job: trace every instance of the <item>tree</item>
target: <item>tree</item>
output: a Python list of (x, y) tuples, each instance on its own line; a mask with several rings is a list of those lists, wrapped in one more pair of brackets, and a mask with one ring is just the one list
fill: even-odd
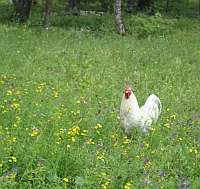
[(67, 9), (68, 10), (72, 10), (75, 6), (75, 0), (68, 0)]
[(121, 33), (121, 35), (125, 34), (125, 30), (122, 18), (121, 11), (121, 0), (114, 0), (114, 17), (117, 29), (120, 35)]
[(200, 13), (200, 0), (199, 1), (199, 15)]
[(150, 1), (152, 0), (138, 0), (138, 6), (137, 6), (139, 10), (141, 10), (145, 8), (149, 8), (150, 7), (152, 2)]
[(80, 4), (80, 0), (76, 0), (75, 3), (76, 6), (79, 6)]
[(11, 20), (14, 20), (19, 19), (20, 22), (23, 23), (27, 21), (31, 8), (32, 2), (32, 0), (13, 0), (14, 10), (12, 15), (11, 16)]
[(50, 24), (50, 14), (51, 0), (46, 0), (45, 11), (44, 26), (44, 27), (48, 28)]
[(108, 9), (107, 4), (105, 0), (101, 0), (102, 9), (103, 11), (107, 11), (107, 7)]
[(169, 8), (169, 0), (167, 0), (166, 3), (166, 14), (168, 14)]
[(133, 11), (134, 6), (135, 2), (135, 0), (128, 0), (127, 3), (127, 12), (132, 13)]

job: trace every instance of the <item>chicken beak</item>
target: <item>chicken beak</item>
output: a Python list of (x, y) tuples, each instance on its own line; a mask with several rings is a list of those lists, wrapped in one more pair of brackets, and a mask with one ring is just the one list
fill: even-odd
[(124, 96), (125, 94), (125, 98), (128, 99), (129, 97), (129, 91), (126, 90)]

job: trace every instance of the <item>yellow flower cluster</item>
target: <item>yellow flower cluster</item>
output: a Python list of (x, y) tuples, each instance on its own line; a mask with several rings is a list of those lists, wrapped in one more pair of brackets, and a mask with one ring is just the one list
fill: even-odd
[(79, 135), (80, 127), (78, 126), (74, 126), (71, 128), (69, 128), (68, 135), (72, 136)]
[(33, 137), (37, 135), (38, 133), (37, 129), (35, 128), (33, 128), (31, 133), (28, 134), (32, 137)]
[(197, 149), (194, 147), (190, 148), (189, 151), (190, 153), (195, 152), (193, 153), (198, 153)]
[(9, 162), (14, 163), (12, 162), (17, 162), (17, 158), (15, 156), (11, 156), (11, 159), (10, 157)]
[(130, 183), (126, 183), (124, 186), (125, 189), (130, 189), (131, 185)]
[(150, 160), (149, 162), (146, 163), (143, 168), (146, 170), (151, 164)]

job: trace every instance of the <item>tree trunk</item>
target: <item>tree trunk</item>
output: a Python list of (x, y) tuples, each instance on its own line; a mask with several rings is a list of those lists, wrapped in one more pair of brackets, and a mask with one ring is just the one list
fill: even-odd
[(128, 0), (127, 3), (127, 12), (132, 13), (133, 11), (134, 6), (135, 2), (135, 0)]
[(168, 14), (169, 10), (169, 0), (167, 0), (166, 3), (166, 14)]
[(108, 7), (107, 6), (107, 2), (106, 4), (105, 0), (101, 0), (102, 9), (105, 13), (107, 11)]
[(199, 15), (200, 13), (200, 0), (199, 1)]
[(32, 2), (32, 0), (13, 0), (14, 10), (12, 16), (11, 14), (11, 19), (12, 21), (17, 20), (18, 20), (22, 23), (26, 22), (28, 18), (31, 8)]
[(68, 0), (67, 10), (72, 10), (75, 6), (75, 0)]
[(51, 0), (46, 0), (45, 11), (44, 26), (46, 28), (48, 28), (50, 24), (50, 14)]
[(114, 17), (117, 29), (120, 35), (121, 33), (121, 35), (125, 34), (125, 30), (124, 25), (122, 20), (121, 9), (121, 0), (114, 0)]
[(139, 10), (141, 10), (145, 8), (149, 8), (151, 5), (151, 0), (139, 0), (138, 2), (138, 6), (137, 6)]
[(75, 5), (78, 6), (80, 5), (80, 0), (76, 0)]

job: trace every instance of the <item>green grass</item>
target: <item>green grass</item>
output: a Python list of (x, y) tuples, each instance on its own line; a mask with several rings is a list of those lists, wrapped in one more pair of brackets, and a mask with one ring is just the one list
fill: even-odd
[[(67, 30), (53, 27), (47, 30), (22, 26), (14, 26), (1, 25), (0, 52), (1, 56), (0, 75), (0, 176), (1, 188), (49, 188), (53, 189), (70, 188), (114, 188), (142, 188), (181, 188), (182, 185), (196, 189), (200, 186), (200, 141), (199, 137), (200, 119), (199, 101), (200, 97), (199, 75), (200, 71), (200, 34), (197, 20), (195, 29), (184, 29), (180, 19), (181, 30), (174, 28), (173, 33), (139, 40), (131, 36), (105, 35), (96, 35), (86, 30), (78, 31), (71, 29)], [(136, 129), (131, 138), (124, 137), (119, 119), (119, 108), (123, 92), (127, 83), (131, 86), (141, 106), (151, 92), (155, 94), (161, 99), (163, 109), (158, 121), (152, 128), (148, 135), (140, 135)], [(191, 21), (186, 23), (186, 28)]]

